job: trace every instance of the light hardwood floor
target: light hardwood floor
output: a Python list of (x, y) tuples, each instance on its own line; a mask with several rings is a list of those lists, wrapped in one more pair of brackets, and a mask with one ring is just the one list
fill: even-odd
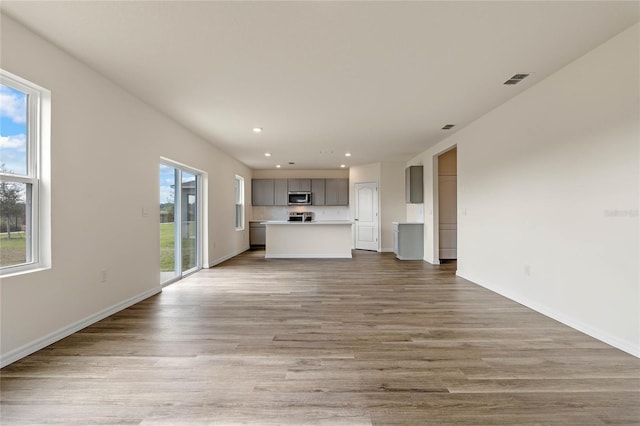
[(106, 319), (1, 370), (1, 424), (80, 424), (184, 425), (283, 424), (292, 425), (491, 424), (640, 424), (640, 360), (455, 276), (455, 264), (435, 266), (419, 261), (397, 261), (392, 255), (357, 251), (351, 260), (264, 260), (262, 251), (252, 251), (168, 287), (162, 293)]

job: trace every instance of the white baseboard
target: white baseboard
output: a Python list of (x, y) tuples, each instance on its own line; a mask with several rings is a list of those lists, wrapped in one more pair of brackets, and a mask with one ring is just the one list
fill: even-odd
[(424, 257), (424, 261), (434, 265), (438, 265), (440, 264), (439, 260), (435, 260), (431, 258)]
[(43, 348), (85, 328), (99, 321), (152, 296), (161, 292), (161, 288), (157, 287), (105, 309), (51, 333), (45, 336), (6, 353), (1, 355), (0, 369)]
[(295, 258), (304, 259), (325, 258), (329, 259), (342, 258), (352, 258), (351, 253), (347, 254), (306, 254), (297, 253), (293, 254), (266, 254), (264, 258), (273, 259), (286, 259)]
[(393, 247), (391, 248), (383, 248), (379, 251), (385, 253), (392, 252), (394, 251)]
[(250, 249), (249, 245), (248, 247), (243, 248), (238, 251), (232, 253), (211, 261), (210, 260), (208, 264), (203, 264), (203, 268), (211, 268), (232, 258)]
[(634, 356), (640, 358), (640, 347), (630, 342), (621, 339), (599, 329), (593, 327), (571, 317), (547, 307), (540, 305), (525, 298), (519, 295), (513, 294), (505, 289), (497, 288), (489, 284), (482, 282), (458, 270), (456, 275), (478, 285), (525, 306), (535, 311), (555, 320), (587, 335)]

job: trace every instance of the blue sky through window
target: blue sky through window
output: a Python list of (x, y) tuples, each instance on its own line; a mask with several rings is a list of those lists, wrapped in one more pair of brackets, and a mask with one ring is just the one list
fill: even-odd
[(7, 86), (0, 84), (0, 165), (4, 164), (6, 169), (16, 174), (27, 175), (27, 94)]
[(162, 204), (170, 202), (174, 202), (175, 171), (173, 167), (162, 165), (160, 165), (160, 203)]

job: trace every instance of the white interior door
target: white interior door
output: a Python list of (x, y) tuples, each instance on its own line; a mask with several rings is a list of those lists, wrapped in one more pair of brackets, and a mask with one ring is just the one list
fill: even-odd
[(355, 198), (356, 202), (355, 209), (355, 249), (373, 250), (378, 251), (379, 247), (378, 238), (378, 190), (377, 183), (372, 182), (366, 183), (355, 183)]

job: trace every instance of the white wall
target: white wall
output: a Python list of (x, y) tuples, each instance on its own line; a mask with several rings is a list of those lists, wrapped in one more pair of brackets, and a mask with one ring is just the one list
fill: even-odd
[(393, 252), (393, 246), (394, 232), (392, 222), (404, 222), (406, 218), (405, 179), (405, 164), (398, 162), (381, 162), (381, 176), (379, 192), (379, 196), (381, 207), (380, 213), (381, 235), (381, 252)]
[(355, 198), (354, 183), (374, 182), (378, 183), (379, 223), (378, 236), (379, 244), (378, 251), (393, 251), (393, 231), (392, 222), (406, 221), (406, 214), (404, 184), (404, 174), (405, 164), (397, 162), (384, 162), (358, 166), (351, 166), (350, 171), (350, 200), (354, 200), (351, 204), (351, 217), (355, 217)]
[(253, 178), (261, 179), (286, 179), (305, 178), (332, 179), (349, 178), (349, 170), (345, 169), (333, 170), (335, 169), (319, 170), (293, 170), (271, 169), (263, 169), (259, 170), (253, 170)]
[(423, 165), (424, 193), (424, 203), (420, 204), (407, 204), (407, 222), (424, 222), (424, 260), (433, 264), (439, 264), (438, 248), (437, 245), (438, 241), (437, 224), (438, 218), (436, 201), (438, 196), (437, 189), (437, 156), (450, 148), (454, 144), (447, 139), (419, 155), (408, 162), (406, 166), (415, 165)]
[(354, 166), (350, 167), (349, 171), (350, 193), (350, 199), (353, 200), (355, 199), (353, 193), (354, 189), (353, 185), (356, 183), (373, 182), (379, 183), (381, 176), (381, 167), (380, 163), (373, 163), (373, 164)]
[[(380, 190), (381, 168), (380, 163), (374, 163), (372, 164), (356, 166), (351, 166), (349, 170), (349, 199), (353, 201), (350, 204), (350, 212), (351, 218), (355, 218), (355, 211), (356, 201), (354, 188), (356, 183), (375, 182)], [(378, 241), (381, 242), (381, 229), (379, 225), (378, 230)], [(354, 247), (355, 245), (355, 226), (353, 226), (353, 235)], [(378, 206), (379, 212), (381, 200), (379, 196), (378, 199)], [(380, 251), (380, 243), (378, 246), (378, 251)]]
[[(640, 357), (640, 294), (639, 251), (640, 229), (638, 213), (640, 187), (639, 60), (640, 26), (635, 25), (460, 131), (442, 143), (412, 160), (425, 162), (425, 214), (428, 218), (433, 202), (432, 156), (452, 145), (458, 146), (458, 187), (459, 229), (458, 274), (626, 351)], [(433, 237), (432, 233), (425, 240), (425, 259), (433, 256)]]
[[(208, 173), (208, 262), (212, 264), (248, 248), (248, 231), (235, 231), (234, 178), (237, 173), (250, 182), (251, 173), (248, 168), (127, 93), (84, 65), (6, 16), (1, 17), (1, 39), (2, 67), (52, 91), (52, 269), (3, 279), (1, 283), (1, 339), (2, 363), (6, 364), (107, 314), (159, 291), (159, 162), (161, 155)], [(109, 281), (99, 284), (99, 272), (107, 268)], [(141, 213), (143, 208), (150, 213), (144, 218)]]

